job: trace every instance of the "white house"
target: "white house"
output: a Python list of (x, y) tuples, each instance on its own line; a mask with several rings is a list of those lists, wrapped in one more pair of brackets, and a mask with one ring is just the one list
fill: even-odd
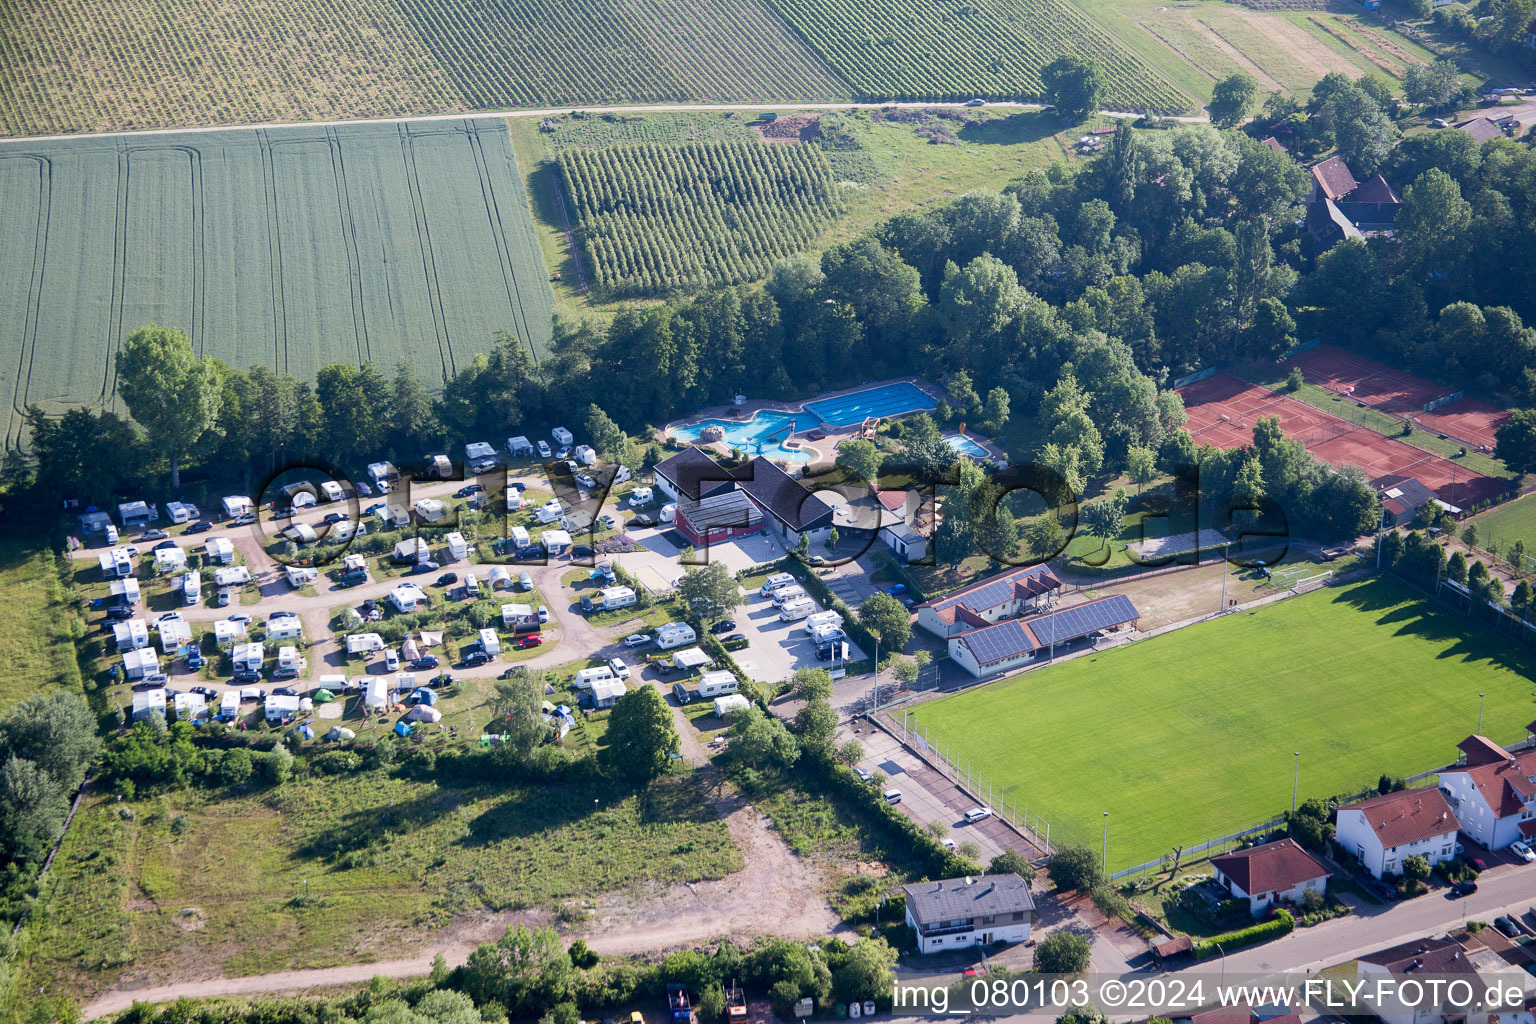
[(918, 937), (920, 953), (930, 953), (996, 942), (1024, 942), (1030, 937), (1035, 906), (1027, 882), (1014, 872), (923, 882), (905, 886), (907, 923)]
[(183, 650), (189, 648), (194, 640), (190, 623), (179, 619), (174, 620), (161, 620), (157, 625), (160, 641), (161, 652), (168, 657), (175, 657)]
[(203, 546), (205, 559), (208, 563), (215, 565), (230, 565), (234, 560), (234, 548), (232, 542), (226, 537), (210, 537), (205, 541)]
[(159, 657), (153, 648), (146, 646), (123, 652), (123, 658), (125, 677), (130, 680), (142, 679), (159, 672)]
[(131, 712), (132, 720), (137, 721), (143, 719), (156, 712), (164, 716), (166, 711), (166, 703), (167, 697), (164, 689), (156, 689), (133, 693)]
[(1336, 835), (1338, 844), (1357, 857), (1374, 877), (1402, 874), (1404, 860), (1411, 856), (1423, 856), (1431, 866), (1453, 858), (1459, 823), (1448, 802), (1438, 788), (1407, 789), (1342, 806), (1338, 809)]
[(1101, 633), (1137, 623), (1140, 613), (1125, 594), (1111, 594), (1082, 603), (1058, 608), (1040, 615), (1019, 619), (1010, 619), (952, 634), (948, 638), (949, 654), (956, 663), (978, 678), (1015, 669), (1042, 656), (1051, 657), (1058, 647)]
[(303, 636), (302, 621), (298, 616), (290, 612), (275, 612), (266, 619), (265, 632), (265, 639), (269, 642), (274, 642), (292, 640), (302, 640)]
[(389, 599), (399, 612), (404, 613), (414, 612), (421, 606), (427, 604), (427, 596), (418, 585), (410, 583), (400, 583), (389, 592)]
[(878, 537), (904, 562), (914, 562), (926, 556), (934, 526), (934, 518), (931, 507), (924, 503), (922, 495), (918, 491), (895, 490), (883, 490), (876, 495), (881, 515)]
[(265, 655), (264, 643), (258, 642), (235, 644), (231, 653), (235, 672), (259, 673), (263, 666)]
[(1252, 915), (1259, 916), (1282, 902), (1299, 903), (1308, 889), (1324, 894), (1330, 872), (1311, 854), (1293, 840), (1287, 838), (1212, 858), (1211, 862), (1217, 884), (1229, 890), (1235, 898), (1248, 900)]
[(148, 630), (145, 620), (136, 618), (126, 621), (114, 623), (112, 627), (117, 650), (122, 651), (136, 650), (149, 645)]
[(265, 717), (268, 722), (281, 721), (298, 714), (301, 699), (297, 696), (291, 696), (272, 694), (265, 699)]
[(449, 560), (462, 560), (467, 556), (468, 550), (467, 542), (461, 533), (456, 531), (448, 534), (444, 538), (446, 549), (450, 557)]
[(158, 511), (155, 505), (141, 501), (125, 502), (118, 505), (119, 519), (125, 529), (147, 525), (158, 518)]
[(177, 501), (168, 501), (166, 505), (166, 512), (171, 522), (177, 524), (190, 522), (200, 517), (200, 509), (194, 504)]
[[(1528, 750), (1517, 756), (1482, 736), (1473, 736), (1459, 745), (1464, 754), (1460, 764), (1441, 773), (1439, 783), (1464, 833), (1491, 850), (1502, 849), (1517, 839), (1536, 840), (1536, 749)], [(1526, 728), (1536, 733), (1536, 721)]]
[(160, 575), (183, 574), (187, 568), (187, 561), (185, 553), (179, 546), (164, 548), (159, 548), (154, 551), (156, 572)]
[(251, 497), (240, 495), (224, 496), (221, 501), (223, 512), (226, 519), (253, 513), (256, 509)]

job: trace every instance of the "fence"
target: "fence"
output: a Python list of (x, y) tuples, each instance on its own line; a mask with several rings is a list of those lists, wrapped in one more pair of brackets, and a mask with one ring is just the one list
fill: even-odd
[(1193, 383), (1209, 378), (1219, 372), (1217, 367), (1210, 367), (1176, 379), (1172, 383), (1172, 387), (1175, 389), (1181, 388)]
[(1317, 337), (1303, 342), (1299, 342), (1280, 357), (1281, 362), (1291, 358), (1301, 353), (1318, 347), (1321, 343), (1321, 338)]
[[(1181, 858), (1199, 859), (1201, 855), (1220, 850), (1224, 852), (1223, 847), (1234, 846), (1251, 836), (1267, 832), (1285, 823), (1285, 819), (1281, 817), (1234, 833), (1185, 848)], [(1154, 870), (1163, 866), (1167, 861), (1166, 856), (1111, 874), (1110, 879), (1114, 881), (1150, 870)]]
[(1425, 404), (1420, 411), (1423, 413), (1430, 413), (1444, 406), (1459, 400), (1464, 397), (1464, 391), (1457, 391), (1433, 400)]

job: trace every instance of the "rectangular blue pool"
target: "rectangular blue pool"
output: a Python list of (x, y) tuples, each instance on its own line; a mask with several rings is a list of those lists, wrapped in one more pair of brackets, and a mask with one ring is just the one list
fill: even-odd
[(920, 388), (909, 382), (898, 382), (867, 389), (834, 398), (805, 403), (803, 408), (819, 417), (830, 427), (844, 427), (858, 424), (869, 417), (892, 417), (934, 408), (937, 402)]

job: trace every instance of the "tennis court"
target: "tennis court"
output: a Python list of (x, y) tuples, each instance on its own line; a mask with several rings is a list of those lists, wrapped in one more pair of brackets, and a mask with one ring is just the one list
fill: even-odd
[(1285, 396), (1223, 373), (1180, 389), (1189, 419), (1186, 426), (1196, 443), (1227, 449), (1251, 445), (1253, 426), (1263, 417), (1278, 416), (1283, 432), (1306, 447), (1315, 457), (1331, 463), (1360, 466), (1371, 480), (1387, 475), (1402, 475), (1417, 479), (1448, 503), (1467, 506), (1501, 494), (1508, 488), (1507, 482), (1467, 472), (1453, 462), (1349, 422)]
[(1446, 436), (1470, 447), (1492, 451), (1495, 445), (1495, 431), (1509, 413), (1476, 399), (1461, 398), (1426, 413), (1425, 406), (1455, 393), (1455, 389), (1442, 386), (1331, 345), (1320, 345), (1294, 357), (1286, 364), (1299, 367), (1309, 382), (1349, 396), (1357, 401), (1399, 417), (1410, 419), (1427, 429)]

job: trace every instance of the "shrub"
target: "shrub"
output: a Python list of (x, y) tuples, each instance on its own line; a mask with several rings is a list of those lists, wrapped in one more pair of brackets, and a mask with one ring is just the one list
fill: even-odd
[(1086, 892), (1091, 890), (1103, 880), (1098, 856), (1084, 847), (1066, 846), (1059, 847), (1048, 863), (1047, 870), (1053, 884), (1060, 889), (1074, 889)]
[(348, 750), (331, 750), (318, 755), (313, 759), (311, 767), (316, 773), (328, 775), (346, 774), (359, 770), (363, 763), (363, 758), (355, 752)]
[(1060, 974), (1079, 974), (1087, 969), (1091, 954), (1091, 942), (1083, 935), (1068, 931), (1058, 931), (1040, 941), (1035, 948), (1033, 965), (1036, 971)]
[(1201, 959), (1246, 946), (1275, 939), (1291, 932), (1295, 925), (1294, 917), (1286, 909), (1279, 909), (1270, 920), (1204, 940), (1194, 946), (1193, 955), (1196, 959)]

